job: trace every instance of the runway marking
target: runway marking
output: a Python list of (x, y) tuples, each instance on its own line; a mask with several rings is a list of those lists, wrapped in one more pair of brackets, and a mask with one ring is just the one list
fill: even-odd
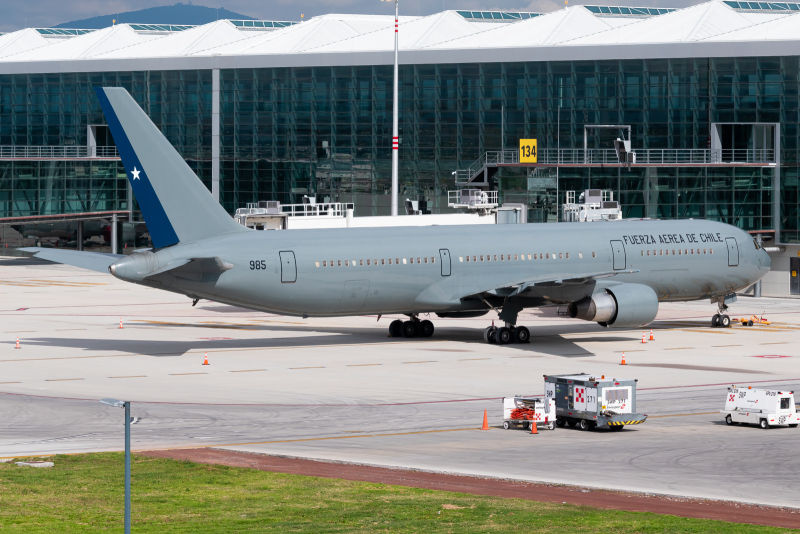
[(75, 329), (58, 329), (55, 331), (77, 331), (82, 330), (84, 331), (89, 329), (83, 328), (77, 328)]
[(288, 368), (291, 369), (311, 369), (326, 368), (323, 366), (309, 366), (307, 367), (300, 367)]
[(172, 373), (169, 375), (174, 376), (193, 375), (204, 375), (209, 373), (203, 372), (196, 372), (194, 373)]
[(664, 350), (690, 350), (695, 348), (693, 347), (680, 347), (676, 348), (667, 348)]
[(723, 347), (732, 347), (743, 346), (740, 344), (733, 344), (729, 345), (721, 345), (711, 346), (716, 348)]
[(406, 364), (410, 364), (429, 363), (434, 363), (437, 361), (411, 361), (407, 362), (402, 362), (400, 363)]
[(787, 344), (787, 342), (768, 342), (766, 343), (762, 343), (759, 345), (770, 345), (783, 344)]
[(0, 384), (18, 384), (22, 382), (9, 381), (11, 382), (0, 382)]
[(257, 369), (255, 370), (234, 370), (229, 372), (233, 372), (236, 373), (245, 372), (254, 372), (267, 371), (267, 369)]
[(47, 379), (44, 381), (70, 381), (83, 380), (83, 378), (69, 378), (65, 379)]
[(470, 361), (485, 360), (489, 360), (492, 358), (472, 358), (468, 359), (461, 359), (457, 361)]
[(34, 333), (37, 331), (7, 331), (9, 332), (4, 332), (7, 333)]
[(710, 412), (692, 413), (676, 414), (672, 414), (652, 416), (648, 416), (648, 419), (655, 418), (678, 417), (688, 416), (703, 415), (719, 414), (721, 412), (718, 411), (714, 412)]
[(346, 366), (379, 366), (384, 364), (370, 363), (372, 364), (349, 364)]
[(117, 376), (107, 377), (111, 379), (122, 378), (129, 378), (146, 377), (146, 375), (130, 375), (128, 376)]
[(542, 355), (527, 355), (523, 356), (513, 356), (510, 358), (540, 358), (545, 357)]
[(615, 353), (630, 352), (642, 352), (647, 351), (644, 349), (633, 349), (629, 350), (624, 350), (614, 351)]

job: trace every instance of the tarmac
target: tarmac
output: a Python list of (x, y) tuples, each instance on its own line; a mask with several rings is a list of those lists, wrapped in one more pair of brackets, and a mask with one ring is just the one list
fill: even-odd
[[(663, 303), (653, 329), (655, 340), (641, 344), (642, 330), (617, 330), (559, 316), (554, 308), (523, 312), (520, 322), (531, 329), (531, 344), (502, 346), (484, 344), (481, 333), (493, 316), (460, 320), (431, 317), (437, 330), (431, 339), (397, 339), (388, 337), (389, 316), (307, 319), (263, 314), (202, 300), (194, 308), (186, 297), (127, 284), (108, 275), (38, 261), (0, 258), (0, 419), (0, 458), (122, 449), (122, 411), (97, 403), (103, 397), (133, 401), (133, 450), (206, 447), (348, 463), (752, 503), (800, 508), (799, 460), (796, 451), (800, 429), (725, 426), (720, 412), (729, 384), (797, 391), (800, 386), (800, 300), (741, 297), (731, 308), (731, 318), (764, 314), (773, 324), (712, 330), (708, 325), (716, 307), (707, 302)], [(638, 411), (649, 415), (646, 423), (616, 433), (562, 428), (533, 435), (520, 429), (502, 430), (501, 396), (544, 393), (542, 374), (578, 372), (638, 379)], [(484, 409), (488, 410), (491, 430), (479, 431)], [(628, 366), (619, 366), (623, 350)], [(201, 365), (206, 352), (211, 365)], [(18, 335), (21, 349), (13, 348)]]

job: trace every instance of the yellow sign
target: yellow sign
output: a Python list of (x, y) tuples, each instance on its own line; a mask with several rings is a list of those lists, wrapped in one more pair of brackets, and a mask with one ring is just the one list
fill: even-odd
[(537, 139), (520, 139), (520, 146), (519, 163), (537, 163)]

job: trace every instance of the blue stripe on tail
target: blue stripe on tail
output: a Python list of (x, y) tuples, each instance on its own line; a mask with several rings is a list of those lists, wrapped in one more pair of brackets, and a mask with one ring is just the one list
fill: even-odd
[(102, 107), (105, 117), (121, 158), (134, 194), (144, 217), (150, 235), (155, 248), (167, 247), (178, 243), (179, 239), (166, 213), (147, 176), (146, 171), (137, 156), (115, 112), (102, 87), (96, 87), (95, 91)]

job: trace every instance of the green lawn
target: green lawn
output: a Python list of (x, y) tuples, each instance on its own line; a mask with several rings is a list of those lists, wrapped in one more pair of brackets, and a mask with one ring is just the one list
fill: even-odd
[[(189, 532), (193, 533), (274, 532), (422, 532), (426, 533), (513, 532), (625, 533), (680, 532), (759, 533), (786, 532), (786, 530), (642, 513), (610, 511), (587, 508), (357, 482), (262, 472), (252, 469), (215, 466), (134, 456), (132, 470), (133, 532)], [(12, 463), (0, 464), (0, 532), (122, 532), (123, 490), (123, 454), (117, 453), (54, 457), (55, 468), (45, 469), (18, 467)]]

